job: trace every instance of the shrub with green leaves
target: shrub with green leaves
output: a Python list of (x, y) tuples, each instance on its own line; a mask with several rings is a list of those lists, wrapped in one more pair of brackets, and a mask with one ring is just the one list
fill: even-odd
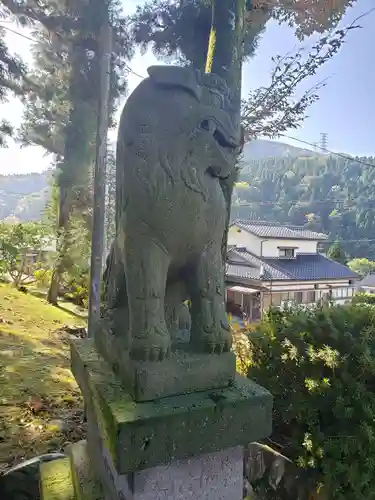
[(247, 375), (269, 390), (274, 395), (273, 429), (272, 442), (279, 444), (279, 451), (305, 470), (306, 477), (312, 478), (318, 488), (322, 485), (330, 500), (346, 500), (375, 499), (374, 479), (375, 475), (375, 306), (348, 305), (340, 307), (323, 307), (310, 311), (295, 310), (281, 311), (271, 311), (268, 315), (249, 336), (252, 349), (252, 362)]
[(352, 303), (355, 304), (367, 304), (371, 305), (375, 304), (375, 294), (365, 293), (357, 293), (352, 299)]
[(44, 224), (37, 222), (26, 222), (13, 224), (5, 222), (0, 222), (0, 275), (6, 280), (11, 280), (15, 287), (19, 287), (24, 283), (31, 283), (34, 279), (34, 271), (48, 268), (47, 258), (44, 251), (51, 243), (51, 235)]

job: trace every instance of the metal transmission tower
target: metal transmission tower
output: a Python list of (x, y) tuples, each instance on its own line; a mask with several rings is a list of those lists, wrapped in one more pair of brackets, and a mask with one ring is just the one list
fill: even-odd
[(320, 136), (320, 146), (322, 150), (326, 151), (328, 146), (328, 134), (326, 133), (321, 133)]

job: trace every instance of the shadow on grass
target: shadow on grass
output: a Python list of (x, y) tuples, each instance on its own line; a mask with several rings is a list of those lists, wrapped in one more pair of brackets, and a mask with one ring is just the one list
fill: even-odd
[(0, 332), (0, 471), (26, 458), (48, 452), (59, 450), (70, 438), (62, 431), (51, 428), (50, 423), (52, 419), (60, 419), (82, 407), (82, 402), (80, 392), (70, 371), (70, 363), (68, 346), (62, 343), (60, 339), (52, 333), (49, 339), (27, 338), (27, 333), (9, 332), (4, 329)]
[(54, 307), (56, 307), (61, 310), (71, 315), (76, 318), (83, 320), (87, 318), (87, 312), (84, 310), (82, 310), (82, 313), (77, 312), (71, 309), (65, 305), (63, 305), (60, 303), (58, 303), (58, 305)]
[(46, 299), (46, 292), (38, 289), (32, 288), (28, 288), (28, 293), (29, 293), (34, 296), (41, 299)]
[[(83, 309), (80, 312), (80, 309), (72, 303), (62, 300), (55, 307), (67, 313), (73, 317), (84, 320), (87, 319), (88, 314), (87, 310)], [(34, 288), (28, 288), (28, 293), (31, 295), (40, 299), (46, 300), (47, 295), (46, 291)], [(74, 308), (79, 310), (74, 310)]]

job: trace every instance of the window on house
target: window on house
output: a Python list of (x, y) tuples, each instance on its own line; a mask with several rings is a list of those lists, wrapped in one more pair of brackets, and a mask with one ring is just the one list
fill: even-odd
[(277, 293), (271, 293), (271, 305), (276, 307), (281, 305), (281, 294), (276, 292)]
[(303, 299), (303, 292), (295, 292), (294, 295), (294, 300), (296, 304), (301, 304)]
[(306, 296), (306, 303), (315, 303), (316, 299), (316, 294), (315, 290), (311, 290), (313, 291), (307, 291)]
[(279, 257), (291, 258), (295, 257), (295, 249), (293, 248), (279, 248)]

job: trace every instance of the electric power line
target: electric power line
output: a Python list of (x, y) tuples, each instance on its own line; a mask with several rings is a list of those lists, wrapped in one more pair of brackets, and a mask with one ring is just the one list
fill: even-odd
[[(258, 201), (260, 200), (255, 200), (251, 202), (239, 202), (234, 205), (238, 207), (242, 206), (261, 205), (271, 205), (269, 206), (277, 205), (294, 204), (298, 204), (310, 206), (316, 204), (326, 204), (328, 203), (340, 205), (350, 204), (351, 207), (360, 203), (354, 199), (340, 200), (326, 199), (324, 200), (314, 200), (310, 201), (304, 200), (266, 200)], [(373, 203), (375, 204), (375, 198), (370, 200), (369, 199), (361, 201), (360, 206)]]
[[(19, 32), (1, 24), (0, 23), (0, 28), (4, 29), (23, 38), (33, 42), (36, 43), (38, 43), (38, 41), (30, 37)], [(4, 22), (3, 20), (2, 22)]]
[(367, 238), (361, 239), (340, 239), (338, 238), (334, 240), (322, 240), (321, 243), (324, 244), (329, 243), (327, 244), (335, 243), (337, 242), (341, 244), (352, 243), (368, 243), (375, 242), (375, 239), (365, 239)]
[(138, 77), (142, 79), (143, 79), (147, 78), (143, 76), (131, 69), (129, 65), (125, 63), (125, 69), (129, 72)]
[[(39, 43), (38, 41), (34, 39), (15, 30), (1, 24), (0, 25), (0, 29), (2, 28), (25, 39), (26, 39), (35, 43)], [(136, 72), (126, 63), (125, 64), (125, 69), (129, 72), (138, 77), (142, 79), (145, 79), (145, 77)], [(5, 22), (3, 21), (2, 21), (0, 22)]]
[[(322, 147), (315, 143), (313, 143), (292, 137), (286, 134), (280, 134), (284, 137), (309, 146), (315, 149), (317, 148), (330, 154), (341, 158), (361, 164), (365, 166), (374, 167), (374, 165), (341, 153), (334, 152), (326, 148), (326, 133), (322, 139)], [(285, 202), (266, 201), (258, 202), (257, 201), (246, 203), (241, 203), (236, 207), (252, 206), (256, 204), (261, 205), (281, 205), (286, 203), (291, 204), (296, 203), (300, 204), (305, 202), (298, 200), (289, 200)], [(25, 39), (38, 44), (38, 41), (11, 28), (0, 23), (0, 28), (4, 29)], [(321, 203), (342, 204), (350, 203), (351, 200), (314, 200), (311, 204)], [(145, 77), (136, 72), (127, 64), (124, 65), (127, 71), (144, 80)], [(362, 239), (358, 240), (340, 240), (345, 243), (352, 242), (371, 242), (375, 240), (367, 239)], [(10, 192), (6, 193), (20, 196), (22, 193)], [(370, 203), (375, 200), (367, 200), (366, 202)], [(326, 244), (331, 241), (326, 240)]]
[(307, 141), (290, 136), (286, 134), (280, 134), (281, 136), (313, 147), (317, 147), (317, 148), (326, 152), (332, 155), (337, 156), (341, 158), (367, 166), (374, 168), (375, 167), (375, 163), (373, 164), (355, 158), (351, 156), (340, 153), (334, 152), (328, 149), (322, 147), (315, 143), (311, 143)]
[[(351, 161), (353, 161), (366, 166), (375, 167), (375, 165), (361, 160), (356, 159), (350, 156), (340, 153), (334, 152), (326, 148), (327, 147), (320, 146), (316, 143), (313, 143), (292, 137), (286, 134), (280, 134), (281, 136), (309, 146), (315, 149), (317, 148), (330, 154)], [(30, 37), (8, 27), (1, 24), (0, 23), (0, 27), (24, 38), (35, 43), (38, 43), (38, 41)], [(125, 69), (129, 72), (141, 79), (145, 79), (145, 76), (142, 75), (133, 70), (126, 62), (125, 65)], [(375, 10), (375, 8), (370, 10), (372, 11)]]

